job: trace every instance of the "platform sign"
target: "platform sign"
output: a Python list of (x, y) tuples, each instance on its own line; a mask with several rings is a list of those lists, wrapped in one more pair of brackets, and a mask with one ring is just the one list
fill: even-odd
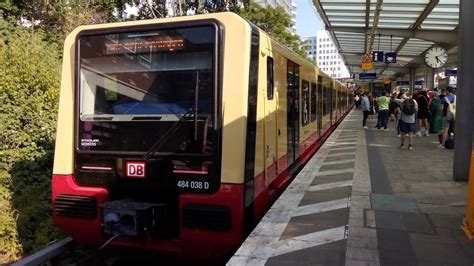
[(372, 61), (375, 62), (383, 62), (384, 58), (384, 52), (382, 51), (374, 51), (372, 54)]
[(350, 75), (350, 79), (355, 79), (355, 73), (351, 72)]
[(409, 85), (409, 81), (397, 81), (397, 86), (408, 86)]
[(445, 71), (445, 75), (446, 77), (453, 76), (457, 76), (457, 71), (458, 70), (454, 69), (449, 70), (449, 69)]
[(359, 79), (361, 80), (372, 79), (376, 79), (376, 73), (374, 72), (370, 72), (372, 73), (359, 73)]
[(396, 63), (397, 53), (395, 52), (390, 52), (385, 54), (385, 63)]
[(422, 80), (415, 80), (414, 85), (417, 86), (422, 86), (424, 83), (424, 81)]

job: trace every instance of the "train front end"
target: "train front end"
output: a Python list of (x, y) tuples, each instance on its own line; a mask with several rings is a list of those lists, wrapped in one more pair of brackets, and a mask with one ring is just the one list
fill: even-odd
[(222, 133), (222, 57), (221, 44), (223, 36), (222, 25), (216, 20), (209, 18), (165, 23), (138, 22), (130, 26), (95, 26), (77, 30), (66, 39), (53, 181), (53, 201), (54, 221), (64, 232), (83, 244), (98, 247), (115, 236), (111, 245), (153, 250), (204, 261), (218, 261), (235, 249), (243, 238), (243, 189), (241, 184), (232, 184), (221, 181)]

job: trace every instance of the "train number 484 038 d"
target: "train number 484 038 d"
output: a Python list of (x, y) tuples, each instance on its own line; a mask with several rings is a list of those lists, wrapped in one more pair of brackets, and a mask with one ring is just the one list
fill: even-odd
[(183, 189), (205, 190), (207, 190), (211, 187), (210, 186), (209, 182), (205, 181), (195, 181), (183, 180), (179, 180), (177, 183), (177, 187)]

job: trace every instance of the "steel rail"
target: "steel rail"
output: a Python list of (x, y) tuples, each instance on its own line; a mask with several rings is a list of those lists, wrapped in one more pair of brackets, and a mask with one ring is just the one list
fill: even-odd
[(53, 243), (49, 245), (43, 249), (20, 260), (10, 265), (13, 266), (29, 266), (38, 265), (45, 262), (49, 261), (55, 258), (66, 251), (76, 245), (73, 239), (69, 237), (61, 240)]

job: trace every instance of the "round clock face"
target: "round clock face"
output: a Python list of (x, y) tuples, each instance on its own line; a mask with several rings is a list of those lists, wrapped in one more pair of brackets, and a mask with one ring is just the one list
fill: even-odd
[(425, 54), (425, 60), (426, 64), (432, 68), (439, 68), (443, 66), (447, 63), (448, 59), (448, 53), (446, 49), (442, 47), (436, 46), (438, 47), (433, 47), (427, 50)]

